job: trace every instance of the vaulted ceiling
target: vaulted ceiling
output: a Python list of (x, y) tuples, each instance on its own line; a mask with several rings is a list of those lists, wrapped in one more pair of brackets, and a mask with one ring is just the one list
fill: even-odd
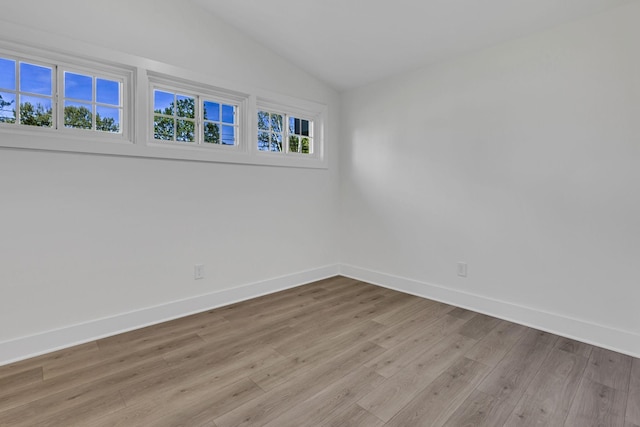
[(396, 73), (448, 59), (458, 55), (526, 35), (636, 0), (268, 0), (193, 0), (230, 24), (238, 28), (294, 64), (339, 90), (349, 89), (375, 81)]

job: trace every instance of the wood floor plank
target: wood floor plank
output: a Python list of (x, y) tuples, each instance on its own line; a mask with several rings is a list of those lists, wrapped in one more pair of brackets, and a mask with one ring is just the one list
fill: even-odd
[(65, 427), (164, 426), (234, 427), (238, 426), (389, 427), (442, 426), (452, 427), (513, 426), (611, 426), (640, 427), (640, 360), (463, 309), (339, 276), (166, 322), (0, 367), (0, 427), (31, 426)]
[(633, 424), (640, 426), (640, 359), (633, 359), (632, 366), (626, 412), (626, 423)]
[(477, 385), (486, 375), (490, 371), (489, 367), (472, 360), (463, 357), (420, 392), (385, 425), (389, 427), (424, 426), (435, 427), (442, 426), (463, 401), (471, 394)]
[(169, 364), (176, 364), (186, 360), (210, 357), (211, 353), (216, 354), (220, 351), (229, 352), (244, 351), (248, 348), (253, 348), (268, 344), (271, 347), (278, 345), (279, 340), (289, 337), (294, 331), (288, 326), (282, 326), (278, 328), (262, 328), (258, 327), (247, 330), (242, 329), (229, 331), (221, 334), (212, 334), (202, 338), (207, 341), (201, 345), (195, 346), (184, 346), (180, 348), (172, 349), (163, 356)]
[(615, 389), (627, 392), (629, 388), (629, 384), (633, 359), (629, 356), (624, 355), (608, 350), (600, 348), (594, 348), (591, 354), (587, 368), (585, 372), (585, 377), (591, 380)]
[(389, 349), (394, 347), (408, 340), (413, 339), (414, 336), (421, 334), (423, 330), (430, 327), (435, 323), (445, 336), (448, 330), (461, 326), (465, 323), (465, 320), (452, 316), (448, 316), (448, 308), (445, 306), (435, 306), (417, 315), (409, 320), (390, 327), (379, 335), (379, 336), (372, 338), (372, 342)]
[(383, 421), (387, 422), (401, 409), (441, 374), (446, 370), (476, 342), (472, 339), (455, 334), (444, 338), (425, 351), (421, 355), (358, 402), (359, 405)]
[(564, 337), (560, 337), (557, 342), (556, 347), (563, 351), (576, 354), (584, 357), (589, 358), (592, 352), (593, 346), (588, 344), (584, 343)]
[(312, 396), (347, 374), (384, 350), (383, 348), (371, 343), (365, 343), (340, 354), (335, 358), (300, 376), (295, 384), (288, 385), (272, 390), (257, 398), (214, 420), (219, 427), (261, 426), (274, 419), (292, 407)]
[(159, 357), (143, 364), (102, 377), (95, 381), (68, 387), (60, 387), (58, 383), (52, 386), (48, 384), (59, 380), (44, 381), (42, 387), (32, 391), (24, 397), (22, 391), (3, 402), (3, 409), (0, 413), (0, 425), (12, 426), (24, 421), (35, 424), (45, 418), (50, 417), (62, 410), (72, 410), (102, 397), (108, 397), (117, 407), (121, 401), (123, 407), (124, 404), (118, 390), (131, 384), (166, 367), (166, 363)]
[(399, 323), (405, 322), (421, 312), (428, 310), (440, 304), (432, 300), (428, 300), (417, 297), (414, 297), (404, 304), (374, 318), (372, 320), (385, 325), (392, 326)]
[(319, 392), (291, 408), (265, 425), (265, 427), (296, 427), (305, 426), (314, 427), (320, 425), (322, 421), (335, 411), (344, 411), (382, 382), (385, 378), (376, 373), (373, 369), (361, 366), (341, 379), (328, 386)]
[(463, 308), (457, 307), (447, 313), (453, 316), (459, 318), (466, 321), (469, 320), (474, 317), (477, 313), (474, 312)]
[(290, 355), (284, 360), (273, 364), (250, 375), (250, 378), (264, 390), (269, 391), (305, 372), (309, 371), (319, 364), (329, 361), (337, 354), (353, 346), (360, 345), (366, 342), (368, 337), (379, 332), (385, 326), (375, 322), (369, 321), (350, 328), (346, 332), (323, 341), (318, 341), (313, 345)]
[(625, 420), (630, 423), (640, 425), (640, 388), (633, 387), (635, 388), (630, 388), (627, 401), (626, 412)]
[(125, 407), (124, 403), (117, 393), (104, 393), (100, 396), (84, 402), (80, 405), (75, 405), (71, 407), (63, 409), (58, 409), (44, 417), (37, 422), (30, 421), (26, 423), (19, 422), (13, 425), (17, 427), (23, 426), (36, 427), (65, 426), (78, 426), (85, 425), (96, 417), (100, 417), (106, 414), (111, 414)]
[(76, 355), (51, 363), (44, 364), (43, 377), (47, 380), (76, 371), (82, 367), (88, 368), (110, 362), (124, 352), (128, 353), (141, 352), (151, 349), (164, 349), (163, 352), (171, 351), (176, 341), (181, 343), (178, 348), (188, 347), (191, 343), (184, 343), (183, 339), (187, 336), (192, 338), (192, 343), (198, 343), (203, 341), (197, 334), (205, 331), (209, 331), (213, 328), (221, 328), (226, 321), (220, 321), (219, 317), (212, 321), (207, 320), (198, 325), (191, 327), (185, 327), (181, 322), (175, 322), (178, 326), (170, 330), (166, 328), (151, 332), (149, 336), (145, 337), (138, 334), (128, 333), (122, 335), (131, 335), (130, 342), (122, 339), (116, 340), (109, 344), (103, 344), (99, 351), (84, 355)]
[(632, 364), (632, 370), (630, 380), (630, 387), (640, 388), (640, 359), (636, 358), (634, 358)]
[(236, 382), (221, 388), (211, 388), (180, 390), (164, 399), (156, 401), (150, 401), (146, 400), (130, 406), (108, 417), (104, 417), (95, 423), (91, 427), (143, 427), (148, 426), (165, 427), (213, 425), (213, 419), (259, 396), (264, 393), (256, 384), (247, 379), (241, 379)]
[(16, 372), (13, 374), (2, 377), (0, 377), (0, 399), (9, 394), (15, 392), (20, 389), (39, 384), (43, 381), (43, 371), (42, 367), (34, 367), (24, 371)]
[(479, 313), (474, 316), (460, 329), (459, 334), (476, 340), (480, 340), (484, 337), (501, 322), (499, 319)]
[(627, 397), (625, 392), (612, 388), (584, 377), (581, 383), (565, 423), (566, 427), (585, 427), (596, 426), (623, 427), (625, 423), (625, 408)]
[(96, 342), (93, 341), (88, 343), (83, 344), (60, 350), (3, 366), (0, 366), (0, 378), (5, 376), (12, 375), (18, 372), (25, 371), (33, 368), (37, 368), (53, 364), (59, 361), (65, 360), (76, 355), (79, 355), (81, 359), (83, 356), (94, 352), (98, 352), (99, 348)]
[[(444, 422), (443, 427), (473, 427), (486, 425), (489, 426), (486, 420), (494, 417), (493, 412), (500, 412), (499, 400), (500, 398), (480, 391), (476, 388), (465, 401), (461, 403), (448, 419)], [(493, 426), (501, 425), (500, 423)]]
[(343, 412), (337, 411), (320, 425), (320, 427), (383, 427), (385, 423), (374, 416), (367, 411), (356, 404), (352, 405)]
[[(294, 332), (289, 337), (285, 337), (280, 344), (274, 348), (283, 355), (294, 355), (310, 347), (314, 346), (319, 342), (325, 341), (344, 332), (347, 326), (351, 328), (361, 323), (370, 323), (370, 319), (376, 315), (380, 310), (375, 308), (374, 304), (357, 305), (359, 306), (347, 307), (343, 307), (344, 313), (333, 314), (330, 318), (320, 322), (314, 319), (310, 322), (306, 321), (299, 322), (292, 325)], [(381, 331), (385, 328), (382, 327), (377, 329)], [(358, 311), (353, 311), (357, 307)], [(368, 328), (373, 327), (370, 324)]]
[(124, 372), (124, 379), (130, 374), (135, 375), (139, 366), (143, 371), (149, 366), (163, 366), (167, 364), (162, 358), (163, 354), (175, 348), (202, 341), (197, 335), (189, 335), (155, 347), (132, 353), (124, 353), (106, 360), (102, 364), (83, 367), (66, 375), (43, 381), (41, 385), (36, 384), (32, 387), (27, 387), (15, 393), (0, 401), (0, 411), (2, 411), (49, 396), (56, 393), (89, 384), (107, 381), (111, 378), (120, 378), (115, 375), (120, 372)]
[(239, 353), (227, 354), (222, 357), (214, 357), (204, 360), (189, 361), (179, 365), (173, 365), (168, 369), (160, 370), (154, 375), (149, 375), (145, 379), (120, 390), (121, 395), (128, 406), (136, 403), (143, 399), (170, 400), (178, 389), (182, 393), (189, 393), (193, 390), (212, 389), (219, 389), (235, 382), (240, 378), (250, 375), (254, 372), (283, 360), (284, 358), (271, 349), (265, 347)]
[[(461, 405), (447, 422), (447, 425), (453, 426), (459, 423), (466, 425), (473, 421), (475, 426), (496, 426), (504, 424), (523, 395), (557, 340), (557, 336), (531, 329), (528, 329), (523, 336), (506, 355), (486, 378), (478, 385), (477, 390), (483, 394), (474, 393)], [(481, 414), (478, 412), (477, 406), (482, 406)]]
[(378, 373), (388, 378), (394, 375), (439, 341), (444, 337), (454, 335), (463, 325), (465, 321), (448, 316), (443, 316), (443, 318), (432, 323), (417, 333), (415, 333), (403, 342), (389, 349), (379, 356), (367, 363), (367, 366), (373, 367)]
[(513, 426), (562, 426), (575, 396), (588, 361), (586, 357), (561, 350), (556, 346), (551, 352), (522, 398), (507, 421), (506, 425)]
[(465, 355), (466, 357), (489, 366), (495, 367), (511, 349), (517, 341), (521, 339), (527, 328), (507, 321), (502, 321), (484, 337), (477, 342)]

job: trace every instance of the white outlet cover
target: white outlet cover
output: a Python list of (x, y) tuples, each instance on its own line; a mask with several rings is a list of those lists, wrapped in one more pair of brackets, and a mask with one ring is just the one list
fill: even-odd
[(457, 267), (457, 275), (460, 277), (467, 277), (467, 263), (462, 262), (458, 262)]
[(204, 265), (202, 264), (198, 264), (194, 266), (194, 279), (198, 280), (199, 279), (203, 279), (204, 277)]

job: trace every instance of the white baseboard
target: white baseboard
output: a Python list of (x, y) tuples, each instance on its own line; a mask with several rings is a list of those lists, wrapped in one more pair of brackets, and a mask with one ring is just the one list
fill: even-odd
[(12, 340), (0, 342), (0, 366), (76, 345), (204, 311), (294, 287), (340, 274), (352, 278), (425, 298), (432, 299), (587, 343), (640, 358), (640, 335), (635, 333), (536, 309), (428, 283), (353, 266), (336, 264), (292, 274), (215, 292), (91, 321)]
[(640, 335), (632, 332), (613, 328), (583, 320), (573, 318), (483, 296), (406, 278), (349, 265), (342, 264), (340, 271), (341, 275), (380, 286), (464, 308), (523, 325), (615, 351), (635, 357), (640, 359)]
[(155, 324), (264, 295), (334, 276), (339, 274), (339, 265), (336, 264), (283, 276), (199, 296), (171, 302), (164, 304), (70, 326), (8, 341), (0, 342), (0, 366), (109, 336)]

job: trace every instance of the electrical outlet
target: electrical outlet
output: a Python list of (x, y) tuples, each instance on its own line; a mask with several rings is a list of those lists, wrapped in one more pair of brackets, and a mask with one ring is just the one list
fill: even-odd
[(460, 277), (467, 277), (467, 263), (463, 262), (458, 262), (457, 265), (457, 275)]
[(194, 279), (196, 280), (205, 278), (204, 277), (204, 265), (202, 264), (196, 264), (194, 267)]

